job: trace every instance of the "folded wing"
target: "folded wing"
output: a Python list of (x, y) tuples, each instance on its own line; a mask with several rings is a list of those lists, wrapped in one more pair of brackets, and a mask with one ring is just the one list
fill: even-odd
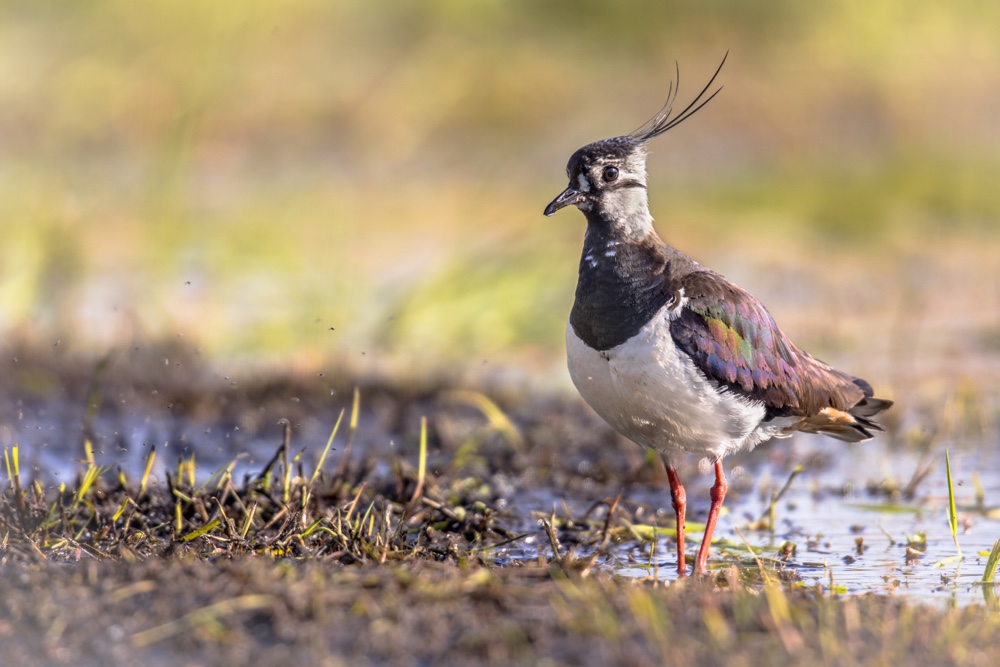
[(872, 431), (882, 429), (871, 417), (890, 406), (892, 402), (874, 398), (872, 388), (866, 381), (835, 369), (799, 349), (784, 336), (765, 307), (750, 294), (710, 271), (697, 271), (680, 278), (676, 287), (683, 288), (686, 304), (671, 322), (670, 331), (676, 345), (691, 357), (698, 368), (723, 388), (765, 405), (768, 419), (779, 417), (801, 417), (791, 430), (822, 433), (848, 441), (860, 441), (872, 437)]

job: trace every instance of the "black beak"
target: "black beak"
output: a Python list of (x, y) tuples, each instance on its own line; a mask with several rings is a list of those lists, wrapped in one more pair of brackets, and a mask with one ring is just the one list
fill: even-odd
[(544, 211), (544, 216), (551, 216), (557, 211), (569, 205), (574, 204), (582, 197), (582, 193), (570, 185), (547, 206)]

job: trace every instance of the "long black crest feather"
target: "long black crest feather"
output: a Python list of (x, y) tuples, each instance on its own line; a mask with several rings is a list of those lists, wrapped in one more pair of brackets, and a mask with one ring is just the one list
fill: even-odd
[(675, 82), (671, 82), (668, 92), (666, 102), (657, 114), (639, 128), (628, 135), (628, 138), (638, 143), (642, 143), (662, 134), (676, 126), (692, 116), (707, 104), (722, 90), (722, 85), (705, 99), (704, 97), (718, 76), (726, 61), (729, 51), (727, 51), (715, 72), (700, 93), (679, 113), (672, 118), (672, 110), (678, 94), (680, 82), (679, 64), (677, 66)]

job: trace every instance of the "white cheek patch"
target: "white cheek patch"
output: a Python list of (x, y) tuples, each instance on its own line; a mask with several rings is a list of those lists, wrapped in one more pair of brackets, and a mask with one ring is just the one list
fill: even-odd
[(585, 175), (581, 173), (578, 176), (578, 190), (585, 193), (590, 191), (590, 185), (588, 180)]

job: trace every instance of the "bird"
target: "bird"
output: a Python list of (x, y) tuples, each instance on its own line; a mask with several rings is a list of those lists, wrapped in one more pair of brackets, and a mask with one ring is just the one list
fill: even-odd
[(676, 464), (684, 455), (698, 455), (714, 464), (715, 479), (704, 533), (692, 571), (705, 576), (711, 540), (728, 487), (723, 464), (723, 457), (796, 432), (822, 434), (850, 443), (868, 440), (884, 428), (872, 418), (892, 406), (891, 400), (876, 398), (870, 382), (837, 369), (803, 351), (784, 335), (765, 306), (754, 296), (660, 239), (649, 209), (646, 164), (648, 143), (691, 117), (719, 94), (721, 87), (708, 95), (728, 56), (728, 52), (709, 81), (694, 100), (675, 116), (672, 111), (680, 84), (680, 68), (668, 89), (667, 101), (656, 115), (630, 134), (589, 143), (572, 154), (567, 165), (568, 186), (543, 210), (546, 217), (571, 204), (583, 213), (587, 222), (574, 301), (566, 328), (567, 367), (575, 387), (594, 411), (619, 433), (638, 444), (657, 451), (665, 464), (676, 521), (678, 576), (688, 576), (685, 555), (686, 492), (677, 472)]

